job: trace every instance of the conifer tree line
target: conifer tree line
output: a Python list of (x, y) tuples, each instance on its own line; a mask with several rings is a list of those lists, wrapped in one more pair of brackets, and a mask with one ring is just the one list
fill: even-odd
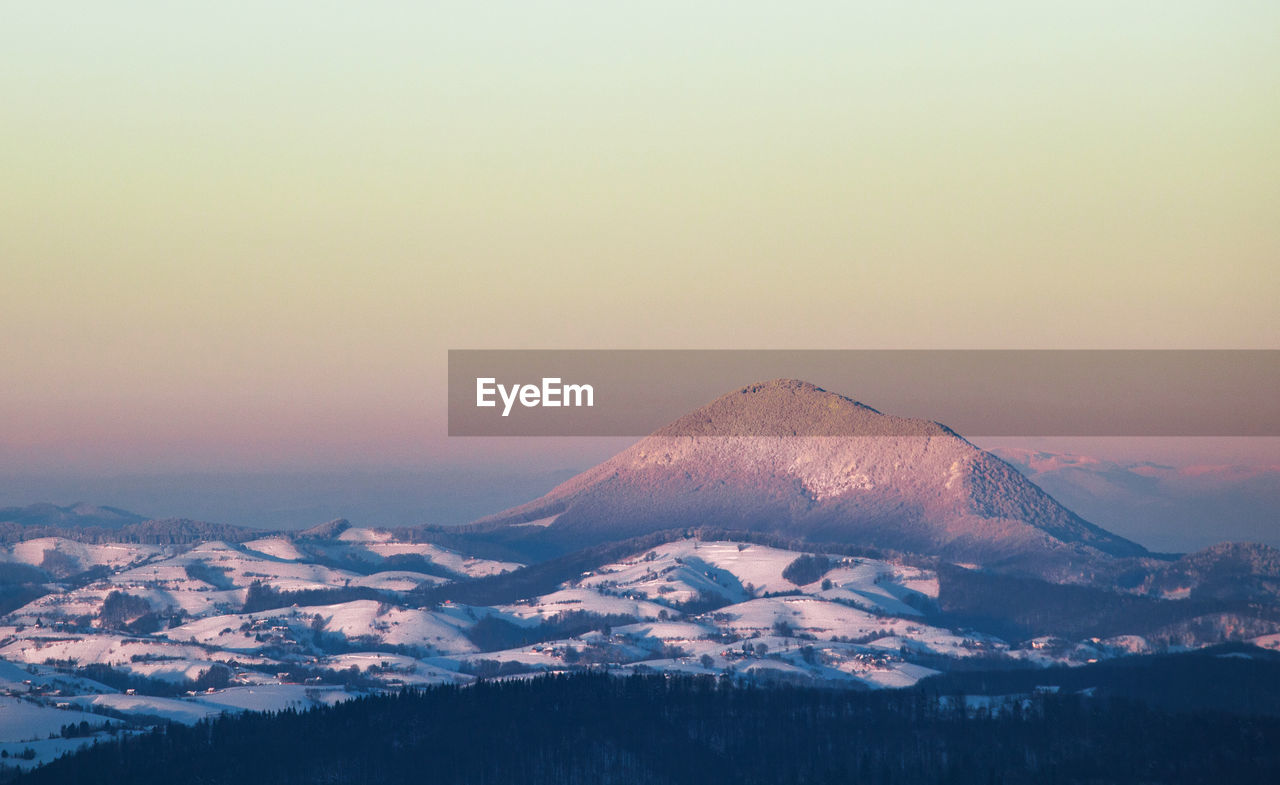
[(590, 673), (506, 681), (488, 680), (466, 687), (446, 686), (365, 697), (327, 708), (217, 718), (189, 726), (171, 724), (143, 734), (99, 744), (16, 778), (19, 783), (251, 784), (256, 783), (428, 783), (480, 785), (718, 783), (1084, 783), (1280, 782), (1280, 718), (1162, 709), (1131, 699), (1074, 694), (1044, 695), (1013, 701), (1003, 711), (965, 710), (962, 696), (942, 698), (926, 689), (864, 692), (807, 688), (742, 686), (708, 677), (612, 676)]

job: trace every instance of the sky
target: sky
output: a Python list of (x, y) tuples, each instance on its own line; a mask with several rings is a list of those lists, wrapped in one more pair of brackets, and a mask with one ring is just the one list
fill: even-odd
[(445, 355), (450, 348), (1280, 348), (1280, 5), (1274, 2), (978, 3), (359, 3), (0, 3), (0, 471), (47, 477), (98, 477), (126, 473), (331, 471), (467, 465), (587, 466), (613, 446), (570, 441), (449, 439), (445, 435)]

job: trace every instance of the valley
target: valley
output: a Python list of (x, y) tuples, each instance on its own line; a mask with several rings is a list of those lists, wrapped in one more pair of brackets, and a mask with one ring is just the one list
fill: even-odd
[[(35, 764), (76, 744), (165, 721), (189, 723), (225, 712), (306, 708), (401, 688), (588, 670), (614, 673), (708, 675), (755, 684), (822, 685), (860, 690), (905, 687), (946, 671), (1080, 665), (1129, 655), (1189, 648), (1149, 635), (1005, 638), (972, 628), (950, 626), (940, 604), (940, 571), (899, 560), (790, 549), (739, 539), (706, 539), (694, 532), (655, 538), (662, 542), (579, 572), (539, 593), (489, 605), (444, 599), (454, 589), (513, 579), (528, 569), (520, 563), (472, 557), (440, 545), (338, 522), (315, 534), (277, 533), (237, 542), (212, 541), (178, 545), (80, 542), (56, 536), (4, 545), (0, 565), (41, 572), (41, 595), (0, 616), (0, 714), (41, 718), (0, 726), (14, 755), (33, 748)], [(1280, 647), (1280, 624), (1260, 622), (1253, 644)], [(61, 727), (87, 721), (93, 732), (62, 739)], [(1218, 642), (1206, 637), (1190, 647)]]

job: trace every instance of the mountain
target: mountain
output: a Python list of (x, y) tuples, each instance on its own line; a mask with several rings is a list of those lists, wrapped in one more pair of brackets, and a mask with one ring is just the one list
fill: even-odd
[(1188, 597), (1194, 599), (1245, 600), (1274, 602), (1280, 595), (1280, 549), (1257, 543), (1221, 543), (1198, 552), (1186, 555), (1162, 568), (1149, 574), (1141, 588), (1145, 593), (1170, 597)]
[[(113, 744), (212, 739), (205, 729), (240, 727), (223, 715), (274, 710), (278, 719), (340, 715), (296, 711), (343, 703), (359, 716), (372, 701), (419, 701), (407, 688), (449, 685), (438, 696), (483, 698), (528, 684), (523, 677), (553, 672), (547, 686), (590, 683), (614, 691), (605, 674), (664, 675), (616, 681), (630, 706), (641, 682), (661, 693), (684, 676), (714, 677), (718, 684), (820, 686), (822, 700), (864, 700), (899, 718), (899, 706), (928, 711), (928, 728), (949, 717), (961, 746), (993, 736), (990, 722), (1041, 723), (1051, 712), (1025, 709), (1036, 700), (1074, 713), (1052, 712), (1058, 731), (1068, 715), (1096, 721), (1076, 701), (1141, 698), (1153, 707), (1279, 715), (1273, 685), (1280, 665), (1280, 551), (1262, 545), (1224, 544), (1179, 558), (1158, 556), (1079, 518), (1009, 465), (935, 422), (894, 417), (803, 382), (780, 380), (742, 389), (701, 408), (529, 504), (460, 531), (435, 528), (372, 529), (338, 518), (301, 531), (276, 532), (184, 519), (110, 521), (120, 516), (86, 506), (21, 508), (0, 525), (0, 720), (0, 745), (9, 765), (35, 767), (81, 745), (90, 750), (83, 766), (55, 762), (56, 781), (119, 781), (123, 776), (92, 756), (123, 760)], [(136, 768), (164, 782), (188, 779), (184, 770), (160, 767), (153, 749), (140, 749)], [(514, 711), (505, 694), (491, 712), (526, 728), (545, 699)], [(1221, 745), (1198, 724), (1187, 726), (1221, 772)], [(1118, 728), (1169, 726), (1147, 709), (1117, 720)], [(266, 749), (298, 734), (266, 730), (255, 737)], [(310, 740), (280, 766), (291, 771), (316, 750)], [(689, 697), (729, 699), (702, 680)], [(858, 728), (880, 728), (883, 719), (860, 711)], [(240, 760), (241, 752), (219, 746), (210, 759)], [(637, 720), (620, 717), (621, 738), (633, 738)], [(232, 767), (243, 781), (263, 780), (261, 771)], [(802, 712), (828, 730), (831, 712)], [(600, 757), (601, 771), (616, 771), (617, 755)], [(408, 770), (427, 753), (399, 753)], [(880, 692), (921, 684), (905, 698)], [(807, 731), (777, 742), (792, 751)], [(188, 765), (193, 752), (176, 747), (173, 758)], [(967, 693), (975, 703), (947, 699), (952, 690)], [(1192, 659), (1175, 651), (1208, 648)], [(599, 714), (581, 724), (601, 728)], [(1092, 741), (1081, 754), (1098, 758)]]
[(92, 505), (80, 502), (67, 506), (60, 506), (47, 502), (20, 507), (0, 508), (0, 524), (10, 523), (25, 526), (72, 527), (98, 527), (116, 529), (146, 520), (145, 516), (112, 507)]
[(311, 538), (326, 539), (335, 539), (352, 526), (346, 518), (338, 518), (308, 528), (298, 533), (298, 536)]
[(1088, 523), (1053, 499), (1008, 464), (936, 422), (895, 417), (803, 381), (783, 379), (743, 387), (668, 425), (609, 460), (565, 482), (540, 499), (475, 522), (472, 532), (523, 527), (542, 530), (529, 536), (591, 544), (671, 528), (718, 528), (773, 532), (820, 542), (855, 544), (1041, 574), (1047, 571), (1067, 576), (1112, 557), (1146, 556), (1143, 547)]
[(114, 535), (104, 539), (113, 541), (159, 545), (172, 544), (188, 544), (212, 541), (238, 542), (260, 536), (261, 530), (228, 524), (214, 523), (183, 518), (167, 518), (140, 522), (123, 527)]
[[(118, 510), (80, 505), (63, 509), (49, 504), (38, 504), (23, 508), (11, 508), (23, 513), (0, 521), (0, 543), (15, 543), (53, 537), (88, 543), (188, 544), (214, 540), (236, 542), (260, 536), (263, 531), (246, 527), (180, 518), (148, 519)], [(88, 511), (80, 515), (70, 512), (77, 509), (110, 511), (99, 515)]]
[(1174, 466), (1148, 461), (1113, 461), (1082, 455), (1003, 447), (992, 451), (1060, 501), (1087, 518), (1120, 533), (1143, 532), (1146, 545), (1161, 551), (1194, 551), (1221, 540), (1257, 541), (1280, 547), (1277, 511), (1280, 507), (1280, 466), (1274, 463)]

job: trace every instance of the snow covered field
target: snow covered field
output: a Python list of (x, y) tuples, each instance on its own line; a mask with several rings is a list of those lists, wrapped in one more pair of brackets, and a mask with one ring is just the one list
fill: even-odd
[[(991, 636), (930, 625), (926, 611), (939, 595), (937, 575), (915, 566), (867, 558), (805, 553), (749, 543), (679, 539), (581, 573), (544, 593), (492, 607), (421, 603), (418, 588), (520, 569), (516, 563), (473, 558), (430, 544), (398, 541), (387, 532), (349, 527), (327, 540), (271, 536), (243, 543), (207, 542), (195, 546), (87, 545), (51, 537), (0, 548), (0, 559), (35, 566), (51, 574), (46, 593), (0, 618), (0, 744), (38, 744), (37, 761), (83, 743), (83, 739), (47, 739), (71, 722), (142, 726), (159, 718), (190, 724), (225, 711), (263, 711), (331, 704), (366, 692), (580, 668), (720, 675), (759, 680), (890, 688), (910, 685), (937, 672), (939, 662), (998, 656), (1042, 665), (1071, 664), (1150, 650), (1149, 641), (1133, 635), (1099, 641), (1036, 640), (1016, 648)], [(305, 592), (306, 602), (282, 601), (264, 610), (244, 610), (251, 591)], [(49, 567), (100, 571), (81, 583), (61, 583)], [(1257, 639), (1260, 646), (1280, 647), (1275, 635)], [(811, 560), (807, 571), (795, 568), (801, 557)]]
[(50, 707), (39, 702), (8, 696), (0, 696), (0, 741), (11, 742), (33, 741), (46, 738), (51, 734), (57, 734), (64, 725), (88, 721), (92, 726), (111, 722), (104, 717), (68, 708)]

